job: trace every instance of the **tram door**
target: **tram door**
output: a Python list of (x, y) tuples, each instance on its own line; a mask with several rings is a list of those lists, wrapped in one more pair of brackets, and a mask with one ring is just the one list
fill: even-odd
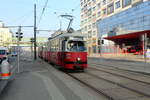
[(62, 46), (61, 44), (62, 48), (62, 52), (66, 51), (66, 41), (64, 39), (62, 42)]
[(63, 40), (61, 43), (61, 57), (60, 55), (61, 65), (65, 64), (64, 63), (65, 54), (66, 48), (66, 40)]

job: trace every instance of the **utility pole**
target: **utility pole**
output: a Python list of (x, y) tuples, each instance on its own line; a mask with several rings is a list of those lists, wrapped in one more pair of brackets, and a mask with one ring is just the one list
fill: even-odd
[(38, 59), (37, 58), (36, 45), (36, 4), (34, 4), (34, 60)]

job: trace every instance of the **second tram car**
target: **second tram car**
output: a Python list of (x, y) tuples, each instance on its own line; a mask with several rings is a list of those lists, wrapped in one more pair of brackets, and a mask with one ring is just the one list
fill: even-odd
[(81, 33), (80, 31), (75, 31), (77, 32), (70, 33), (66, 33), (60, 34), (56, 36), (51, 37), (45, 45), (46, 46), (39, 47), (39, 57), (43, 58), (43, 59), (60, 66), (62, 68), (74, 70), (85, 70), (83, 69), (87, 68), (87, 56), (86, 47), (86, 43), (84, 39), (85, 38)]

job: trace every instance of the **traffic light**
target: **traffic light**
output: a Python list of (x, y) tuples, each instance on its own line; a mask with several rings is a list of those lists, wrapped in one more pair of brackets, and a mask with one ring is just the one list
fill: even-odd
[(34, 42), (34, 38), (30, 38), (30, 42), (33, 43)]
[(98, 45), (104, 44), (104, 40), (98, 40)]
[(16, 39), (17, 37), (20, 42), (22, 37), (23, 38), (22, 34), (23, 36), (23, 33), (20, 33), (16, 32)]
[(101, 44), (104, 44), (104, 40), (101, 40)]

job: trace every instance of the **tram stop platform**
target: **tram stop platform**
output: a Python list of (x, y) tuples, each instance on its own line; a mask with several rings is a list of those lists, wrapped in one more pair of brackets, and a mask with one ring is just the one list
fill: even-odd
[[(103, 62), (100, 63), (107, 63), (107, 62), (112, 61), (116, 61), (116, 63), (119, 62), (123, 62), (123, 63), (122, 67), (121, 65), (119, 66), (116, 65), (115, 67), (126, 70), (139, 72), (143, 73), (150, 74), (150, 58), (144, 59), (145, 58), (141, 55), (125, 54), (111, 54), (101, 55), (98, 54), (94, 55), (90, 55), (89, 58), (102, 59), (103, 59)], [(123, 65), (125, 64), (126, 62), (126, 65)], [(108, 61), (106, 62), (104, 61)]]

